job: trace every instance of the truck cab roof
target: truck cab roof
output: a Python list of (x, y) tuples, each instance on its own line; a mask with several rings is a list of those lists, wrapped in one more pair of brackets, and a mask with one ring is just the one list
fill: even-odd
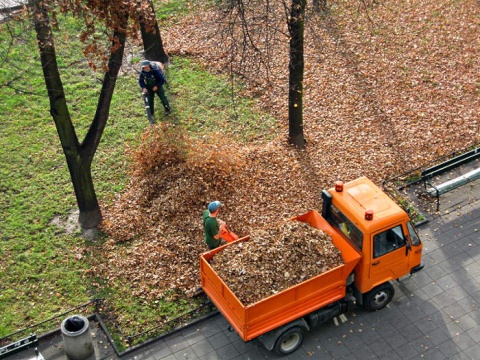
[[(353, 181), (343, 184), (343, 186), (331, 188), (327, 191), (332, 195), (332, 203), (353, 222), (362, 230), (370, 233), (384, 228), (404, 219), (409, 215), (402, 209), (376, 185), (372, 181), (365, 177), (361, 177)], [(368, 219), (367, 212), (369, 212), (374, 216), (370, 219)]]

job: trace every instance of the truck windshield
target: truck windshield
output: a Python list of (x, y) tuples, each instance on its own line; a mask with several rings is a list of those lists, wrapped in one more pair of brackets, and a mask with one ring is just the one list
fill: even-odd
[(358, 248), (358, 250), (362, 250), (363, 240), (363, 234), (343, 213), (337, 208), (332, 204), (329, 211), (326, 219), (331, 225), (339, 230), (350, 240), (350, 242)]

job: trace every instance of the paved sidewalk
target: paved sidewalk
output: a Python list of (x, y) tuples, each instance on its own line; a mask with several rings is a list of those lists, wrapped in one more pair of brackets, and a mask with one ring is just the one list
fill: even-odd
[[(245, 344), (235, 332), (229, 331), (227, 321), (219, 314), (124, 355), (121, 359), (154, 360), (185, 360), (206, 359), (210, 360), (271, 359), (391, 359), (480, 359), (480, 200), (480, 182), (477, 181), (441, 196), (440, 212), (429, 214), (429, 221), (418, 229), (424, 245), (425, 269), (402, 283), (394, 283), (396, 293), (391, 303), (383, 310), (376, 312), (368, 312), (359, 307), (314, 329), (306, 335), (303, 346), (290, 356), (280, 357), (266, 350), (255, 340)], [(95, 337), (95, 353), (92, 359), (119, 359), (98, 327), (91, 323)], [(46, 359), (66, 359), (61, 338), (57, 337), (40, 342), (39, 350)], [(32, 359), (34, 353), (30, 350), (8, 358), (9, 359)]]

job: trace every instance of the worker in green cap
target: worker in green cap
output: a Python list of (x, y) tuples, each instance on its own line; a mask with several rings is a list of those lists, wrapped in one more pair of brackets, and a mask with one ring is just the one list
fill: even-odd
[(214, 201), (209, 204), (207, 209), (203, 212), (202, 217), (204, 228), (204, 238), (207, 245), (210, 250), (214, 249), (218, 247), (222, 244), (223, 239), (221, 237), (222, 230), (226, 227), (226, 223), (221, 220), (217, 219), (218, 212), (221, 205), (220, 201)]

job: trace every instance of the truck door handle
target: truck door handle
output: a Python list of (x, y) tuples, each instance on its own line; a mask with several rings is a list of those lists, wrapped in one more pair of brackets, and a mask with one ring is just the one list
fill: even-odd
[(380, 261), (375, 261), (377, 262), (374, 262), (373, 261), (372, 266), (376, 266), (376, 265), (380, 264)]

